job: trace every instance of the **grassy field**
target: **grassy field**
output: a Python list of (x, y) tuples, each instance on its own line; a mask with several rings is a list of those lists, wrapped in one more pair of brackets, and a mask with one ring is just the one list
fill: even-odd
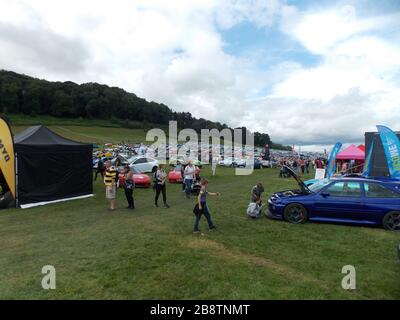
[[(98, 127), (100, 126), (91, 127), (72, 125), (49, 125), (48, 128), (57, 133), (67, 138), (77, 141), (87, 143), (96, 143), (100, 145), (107, 143), (120, 143), (123, 141), (129, 143), (135, 143), (146, 142), (146, 131), (143, 129), (116, 128), (112, 127)], [(18, 126), (12, 126), (13, 133), (17, 133), (23, 131), (30, 126), (16, 125)]]
[[(120, 120), (100, 120), (78, 119), (72, 119), (58, 118), (47, 116), (34, 117), (19, 115), (6, 115), (10, 121), (12, 130), (14, 134), (22, 131), (31, 126), (41, 124), (45, 125), (55, 132), (69, 139), (86, 143), (95, 143), (99, 144), (110, 143), (120, 143), (123, 141), (129, 143), (138, 143), (146, 141), (146, 135), (148, 128), (142, 123), (130, 121), (127, 125)], [(168, 128), (162, 126), (166, 133)], [(133, 126), (136, 128), (129, 128)]]
[[(102, 182), (97, 180), (95, 184), (95, 197), (23, 210), (12, 209), (0, 212), (0, 299), (270, 299), (400, 299), (400, 265), (396, 260), (396, 248), (400, 235), (382, 229), (311, 223), (296, 225), (266, 219), (248, 220), (245, 213), (249, 200), (249, 189), (260, 180), (266, 187), (266, 196), (277, 190), (294, 187), (293, 181), (279, 178), (276, 169), (257, 170), (251, 176), (235, 176), (231, 168), (218, 168), (216, 177), (212, 177), (208, 167), (202, 174), (210, 179), (210, 191), (221, 191), (220, 198), (210, 197), (209, 206), (218, 231), (208, 232), (205, 221), (201, 222), (202, 235), (192, 234), (194, 218), (192, 211), (195, 199), (185, 200), (180, 185), (167, 185), (170, 209), (153, 207), (153, 189), (135, 189), (136, 208), (133, 212), (123, 208), (126, 204), (123, 194), (118, 192), (118, 211), (107, 213)], [(341, 289), (342, 267), (349, 264), (355, 266), (357, 274), (357, 289), (352, 291)], [(54, 265), (57, 273), (57, 290), (43, 290), (41, 286), (43, 265)]]

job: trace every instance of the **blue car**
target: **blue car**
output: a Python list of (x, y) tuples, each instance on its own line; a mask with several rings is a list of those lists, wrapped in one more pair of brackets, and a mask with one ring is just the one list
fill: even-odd
[(285, 220), (292, 223), (303, 223), (308, 220), (313, 221), (356, 224), (359, 225), (367, 225), (382, 226), (389, 230), (396, 231), (400, 231), (400, 180), (382, 180), (370, 179), (362, 177), (345, 177), (326, 179), (320, 180), (308, 186), (289, 168), (287, 168), (290, 174), (298, 183), (300, 189), (281, 191), (273, 194), (268, 201), (268, 207), (266, 214), (269, 218)]

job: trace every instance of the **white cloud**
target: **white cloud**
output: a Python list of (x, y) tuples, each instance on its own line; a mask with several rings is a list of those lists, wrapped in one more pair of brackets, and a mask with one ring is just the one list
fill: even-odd
[[(400, 39), (398, 28), (399, 13), (374, 16), (367, 18), (359, 17), (353, 6), (339, 6), (324, 10), (310, 10), (304, 12), (279, 0), (222, 1), (212, 0), (158, 0), (76, 1), (24, 0), (14, 1), (0, 0), (0, 67), (52, 80), (93, 81), (119, 86), (149, 100), (165, 103), (174, 110), (190, 111), (193, 115), (227, 123), (233, 126), (244, 125), (270, 134), (275, 142), (330, 143), (338, 138), (349, 141), (362, 139), (363, 130), (374, 130), (373, 125), (379, 122), (398, 126), (399, 104), (400, 42), (390, 41), (388, 37)], [(260, 28), (278, 28), (308, 52), (319, 56), (321, 64), (311, 67), (302, 66), (298, 61), (280, 60), (265, 70), (257, 68), (257, 61), (274, 49), (263, 49), (246, 58), (229, 55), (224, 51), (225, 45), (220, 29), (227, 29), (246, 20)], [(260, 93), (269, 88), (271, 92), (260, 99)]]
[[(375, 130), (374, 124), (385, 123), (399, 130), (400, 110), (399, 96), (400, 48), (399, 43), (378, 35), (387, 29), (393, 30), (394, 17), (399, 14), (391, 14), (365, 19), (357, 18), (354, 7), (347, 6), (320, 12), (302, 13), (296, 12), (290, 17), (292, 22), (281, 29), (290, 34), (312, 53), (320, 55), (322, 62), (317, 66), (293, 70), (281, 81), (275, 84), (271, 93), (258, 106), (268, 111), (267, 128), (271, 128), (274, 136), (284, 137), (282, 141), (313, 142), (333, 142), (337, 139), (347, 142), (363, 140), (363, 133), (367, 130)], [(399, 33), (387, 32), (393, 37), (398, 38)], [(280, 110), (284, 110), (285, 117), (282, 115)], [(278, 121), (282, 125), (275, 125)]]

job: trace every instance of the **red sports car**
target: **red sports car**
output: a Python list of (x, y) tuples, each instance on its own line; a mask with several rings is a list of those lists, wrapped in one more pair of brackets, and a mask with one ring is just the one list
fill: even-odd
[(181, 167), (178, 165), (179, 166), (175, 166), (173, 170), (168, 173), (168, 181), (171, 183), (182, 183), (183, 180), (181, 171)]
[[(149, 176), (145, 174), (138, 172), (134, 170), (133, 181), (134, 179), (135, 188), (140, 187), (146, 188), (150, 187), (151, 183), (151, 180)], [(119, 179), (119, 185), (121, 189), (123, 185), (123, 180), (124, 174), (120, 172), (118, 177)]]

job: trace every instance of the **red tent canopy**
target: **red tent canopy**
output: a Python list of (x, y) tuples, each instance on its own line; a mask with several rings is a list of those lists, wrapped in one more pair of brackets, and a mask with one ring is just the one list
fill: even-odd
[(365, 153), (365, 146), (362, 144), (361, 144), (358, 146), (356, 147), (361, 150)]
[(365, 158), (365, 152), (361, 150), (353, 144), (347, 148), (340, 152), (336, 157), (336, 159), (341, 160), (364, 160)]

